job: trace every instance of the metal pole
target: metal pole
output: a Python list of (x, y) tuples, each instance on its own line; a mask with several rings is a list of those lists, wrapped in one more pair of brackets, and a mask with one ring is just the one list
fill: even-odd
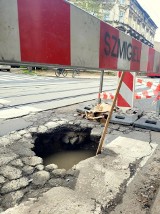
[(32, 72), (32, 67), (30, 65), (28, 68), (29, 72)]
[(123, 79), (125, 72), (122, 72), (122, 73), (119, 83), (118, 88), (117, 88), (115, 96), (112, 104), (111, 109), (107, 118), (104, 129), (103, 130), (103, 131), (99, 144), (96, 154), (96, 155), (101, 154), (101, 150), (104, 142), (105, 136), (106, 135), (109, 124), (114, 108), (117, 98), (118, 95), (122, 84)]
[(102, 93), (103, 87), (103, 82), (104, 74), (104, 70), (101, 71), (100, 84), (98, 98), (98, 104), (102, 103), (101, 102), (100, 94)]
[(159, 116), (160, 114), (160, 100), (157, 100), (156, 112), (156, 116)]
[(160, 114), (160, 99), (159, 101), (160, 93), (160, 80), (159, 82), (159, 86), (158, 97), (156, 109), (156, 116), (159, 116)]

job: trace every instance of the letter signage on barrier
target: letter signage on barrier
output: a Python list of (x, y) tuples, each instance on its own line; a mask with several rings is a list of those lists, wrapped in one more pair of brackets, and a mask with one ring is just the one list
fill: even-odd
[[(111, 36), (109, 32), (106, 32), (105, 35), (105, 43), (106, 47), (104, 49), (105, 55), (107, 56), (111, 55), (111, 57), (122, 58), (125, 60), (131, 61), (131, 60), (136, 62), (140, 62), (140, 54), (139, 56), (140, 50), (138, 46), (132, 46), (132, 44), (127, 42), (128, 41), (123, 41), (123, 42), (118, 38), (113, 35)], [(113, 46), (111, 47), (110, 45), (113, 41)]]
[(18, 64), (32, 64), (69, 66), (74, 66), (84, 68), (120, 70), (127, 71), (141, 71), (150, 72), (154, 70), (155, 72), (160, 73), (160, 54), (153, 49), (145, 45), (115, 28), (91, 15), (66, 1), (62, 0), (36, 0), (32, 1), (24, 0), (0, 0), (0, 24), (1, 28), (0, 39), (0, 63), (5, 64), (10, 64), (14, 63)]

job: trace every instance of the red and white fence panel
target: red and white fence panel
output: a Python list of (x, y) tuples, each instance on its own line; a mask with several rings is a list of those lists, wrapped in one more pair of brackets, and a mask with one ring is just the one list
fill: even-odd
[(0, 39), (0, 64), (20, 64), (22, 63), (51, 65), (66, 66), (73, 66), (86, 68), (103, 69), (123, 71), (142, 71), (149, 72), (154, 71), (160, 74), (160, 54), (153, 49), (147, 46), (109, 25), (73, 5), (66, 1), (62, 0), (0, 0), (0, 24), (1, 28)]
[[(160, 90), (160, 84), (158, 83), (154, 83), (150, 81), (145, 81), (141, 79), (137, 79), (136, 81), (141, 84), (149, 88), (151, 88), (150, 89), (139, 92), (134, 93), (133, 94), (134, 90), (133, 91), (126, 88), (127, 87), (129, 88), (129, 86), (123, 86), (126, 82), (125, 83), (125, 78), (123, 84), (122, 82), (122, 90), (119, 95), (117, 105), (119, 107), (125, 107), (132, 108), (133, 106), (134, 105), (129, 105), (129, 102), (126, 103), (126, 100), (133, 98), (133, 103), (130, 104), (134, 104), (134, 99), (145, 99), (155, 97), (154, 101), (160, 100), (160, 94), (159, 96)], [(114, 99), (115, 95), (112, 93), (107, 92), (103, 92), (100, 94), (100, 98), (104, 100)], [(135, 79), (134, 77), (130, 78), (132, 77), (126, 75), (126, 80), (127, 82), (127, 77), (132, 80), (136, 80)], [(125, 94), (126, 92), (125, 100), (124, 102), (124, 97), (122, 97), (122, 94)], [(128, 95), (131, 95), (131, 98), (128, 99)], [(118, 105), (118, 102), (122, 103), (120, 104), (122, 105)], [(119, 71), (119, 76), (121, 75)], [(125, 74), (129, 74), (131, 73), (127, 73)]]
[[(135, 85), (135, 81), (136, 73), (130, 72), (126, 72), (124, 76), (120, 91), (117, 98), (117, 106), (123, 108), (133, 108), (134, 101)], [(118, 79), (120, 79), (121, 75), (122, 72), (118, 72)]]

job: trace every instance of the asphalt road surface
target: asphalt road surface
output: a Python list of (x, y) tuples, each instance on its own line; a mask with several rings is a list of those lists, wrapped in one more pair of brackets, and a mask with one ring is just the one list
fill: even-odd
[[(4, 72), (0, 72), (0, 118), (6, 119), (20, 116), (25, 115), (31, 112), (38, 112), (65, 106), (70, 105), (77, 103), (96, 99), (98, 94), (99, 86), (99, 78), (64, 78), (48, 77), (32, 76), (21, 74), (17, 74)], [(116, 79), (112, 77), (113, 78), (107, 78), (107, 91), (115, 91), (115, 83)]]
[[(76, 78), (62, 78), (52, 77), (38, 76), (34, 76), (4, 72), (0, 72), (0, 119), (7, 119), (19, 117), (35, 112), (45, 111), (51, 109), (53, 109), (78, 103), (97, 99), (98, 91), (99, 90), (100, 78), (92, 76), (85, 78), (80, 77)], [(104, 80), (104, 85), (103, 90), (114, 93), (117, 86), (117, 78), (108, 76)], [(136, 85), (136, 90), (144, 90), (146, 86), (140, 85)]]

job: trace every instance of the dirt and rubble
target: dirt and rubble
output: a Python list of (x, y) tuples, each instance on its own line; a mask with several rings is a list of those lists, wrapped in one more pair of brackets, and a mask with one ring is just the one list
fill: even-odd
[[(160, 180), (160, 162), (159, 158), (160, 150), (160, 133), (148, 130), (136, 128), (131, 126), (126, 126), (115, 124), (110, 124), (105, 142), (105, 148), (101, 155), (83, 161), (78, 164), (68, 171), (59, 168), (54, 164), (48, 166), (44, 166), (42, 158), (37, 156), (34, 151), (35, 136), (52, 133), (56, 130), (65, 126), (77, 127), (72, 129), (74, 133), (77, 128), (83, 131), (87, 129), (89, 132), (90, 139), (94, 142), (98, 143), (100, 137), (104, 126), (97, 121), (87, 120), (77, 113), (76, 108), (80, 105), (75, 105), (52, 111), (48, 111), (26, 116), (22, 119), (32, 124), (29, 128), (13, 132), (0, 138), (0, 151), (1, 155), (0, 162), (0, 196), (1, 212), (8, 209), (5, 213), (25, 213), (39, 213), (40, 209), (37, 211), (31, 209), (32, 203), (38, 206), (49, 197), (56, 195), (53, 200), (57, 200), (57, 206), (55, 211), (52, 205), (49, 212), (44, 205), (45, 213), (67, 213), (122, 213), (126, 214), (131, 213), (154, 213), (154, 203), (159, 190)], [(83, 136), (78, 130), (77, 135), (73, 135), (69, 142), (78, 142), (77, 139), (81, 140)], [(117, 142), (117, 137), (119, 142), (129, 141), (124, 144), (123, 149)], [(8, 208), (16, 205), (21, 203), (20, 208), (16, 207), (10, 210)], [(70, 196), (70, 202), (67, 200), (66, 195)], [(65, 136), (66, 143), (70, 139)], [(66, 212), (66, 202), (69, 210)], [(23, 206), (25, 207), (23, 212), (20, 212)], [(130, 143), (132, 147), (126, 147)], [(93, 190), (89, 191), (92, 185)], [(133, 152), (128, 150), (133, 148)], [(63, 203), (58, 200), (62, 199)], [(55, 205), (52, 200), (51, 204)], [(120, 156), (124, 153), (124, 157)], [(74, 198), (78, 199), (75, 202)]]

